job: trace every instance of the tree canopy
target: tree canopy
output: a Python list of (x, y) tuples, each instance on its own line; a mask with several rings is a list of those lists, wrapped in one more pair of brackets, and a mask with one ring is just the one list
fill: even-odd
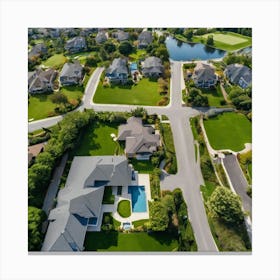
[(150, 209), (150, 217), (151, 229), (154, 231), (163, 231), (167, 229), (169, 220), (168, 214), (166, 209), (160, 202), (156, 201), (152, 203)]
[(119, 52), (122, 54), (127, 56), (128, 55), (132, 53), (133, 51), (133, 46), (127, 41), (125, 41), (121, 43), (119, 47)]
[(225, 223), (232, 224), (240, 224), (243, 220), (244, 218), (241, 204), (241, 200), (240, 197), (235, 194), (230, 190), (227, 188), (219, 186), (214, 191), (210, 197), (208, 203), (209, 208), (212, 214), (217, 217), (224, 221)]
[(37, 251), (41, 249), (42, 241), (43, 236), (41, 232), (41, 226), (43, 221), (47, 218), (45, 212), (40, 209), (33, 207), (29, 206), (31, 207), (28, 207), (28, 250), (31, 251)]

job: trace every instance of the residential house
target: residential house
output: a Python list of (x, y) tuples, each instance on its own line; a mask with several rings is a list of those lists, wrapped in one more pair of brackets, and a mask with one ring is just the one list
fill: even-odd
[(142, 72), (145, 77), (158, 77), (162, 75), (164, 71), (164, 68), (162, 64), (161, 59), (157, 57), (152, 56), (147, 58), (142, 62)]
[(58, 192), (56, 208), (50, 211), (48, 218), (49, 223), (48, 228), (41, 251), (83, 251), (86, 232), (94, 230), (102, 223), (102, 213), (101, 208), (105, 185), (115, 187), (121, 186), (127, 189), (132, 182), (132, 166), (128, 162), (125, 156), (76, 156), (73, 161), (66, 182), (65, 187)]
[(68, 62), (64, 64), (60, 74), (60, 83), (63, 85), (74, 85), (79, 84), (82, 82), (84, 74), (83, 68), (79, 61), (76, 60), (72, 63)]
[(192, 77), (194, 82), (197, 87), (204, 88), (209, 88), (216, 85), (217, 80), (217, 76), (216, 76), (214, 68), (209, 64), (202, 62), (198, 62), (194, 70)]
[(157, 151), (157, 149), (160, 145), (160, 135), (155, 133), (155, 129), (151, 126), (143, 126), (141, 118), (131, 117), (127, 120), (127, 124), (120, 125), (118, 131), (118, 141), (125, 141), (125, 152), (128, 158), (132, 158), (135, 157), (140, 160), (149, 160), (149, 159), (153, 152)]
[(36, 69), (36, 70), (32, 72), (28, 72), (28, 92), (32, 94), (47, 92), (50, 92), (54, 90), (54, 82), (57, 76), (57, 71), (51, 68), (50, 68), (46, 70), (45, 71), (41, 69)]
[(249, 67), (239, 64), (231, 64), (227, 66), (224, 72), (225, 75), (231, 83), (232, 83), (239, 86), (244, 89), (251, 85), (252, 81), (252, 71)]
[(145, 48), (150, 44), (151, 44), (153, 40), (153, 36), (151, 32), (149, 31), (143, 31), (139, 34), (138, 39), (139, 43), (138, 44), (138, 48)]
[(95, 38), (96, 42), (96, 43), (101, 44), (105, 42), (106, 40), (107, 42), (108, 37), (107, 39), (107, 35), (105, 31), (101, 31), (99, 32), (98, 32)]
[(113, 37), (117, 39), (119, 41), (124, 41), (129, 39), (129, 33), (127, 32), (122, 31), (124, 30), (118, 30), (118, 31), (113, 33)]
[(108, 68), (106, 72), (106, 78), (107, 76), (111, 83), (112, 82), (126, 83), (128, 78), (128, 72), (127, 63), (126, 59), (122, 58), (115, 58), (112, 63)]
[(35, 145), (29, 146), (28, 147), (28, 164), (29, 166), (31, 162), (35, 160), (35, 159), (39, 153), (43, 152), (44, 148), (46, 143), (40, 143)]
[(65, 49), (70, 53), (75, 53), (80, 52), (86, 50), (87, 46), (86, 47), (86, 42), (84, 37), (75, 37), (70, 39), (66, 42)]
[(28, 54), (28, 60), (32, 60), (35, 57), (39, 57), (44, 55), (47, 54), (48, 50), (45, 44), (43, 43), (39, 43), (32, 47), (31, 51)]

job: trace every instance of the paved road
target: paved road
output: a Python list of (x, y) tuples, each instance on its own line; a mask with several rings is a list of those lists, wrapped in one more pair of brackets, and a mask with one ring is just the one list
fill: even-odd
[(45, 197), (43, 205), (42, 210), (44, 210), (47, 215), (49, 215), (49, 212), (53, 207), (54, 200), (56, 196), (61, 177), (63, 173), (68, 157), (68, 153), (66, 153), (63, 157), (58, 167), (56, 167), (53, 177), (49, 186), (48, 189), (47, 193)]
[[(182, 107), (181, 94), (183, 83), (183, 79), (181, 63), (171, 61), (171, 84), (170, 88), (171, 96), (170, 104), (165, 107), (147, 106), (143, 106), (149, 114), (164, 114), (169, 117), (173, 134), (175, 148), (177, 157), (178, 173), (175, 175), (165, 176), (161, 183), (161, 187), (167, 189), (173, 189), (178, 187), (182, 188), (184, 197), (188, 206), (189, 217), (191, 221), (198, 247), (198, 251), (203, 252), (214, 252), (218, 251), (211, 233), (207, 219), (200, 191), (200, 185), (204, 183), (199, 166), (195, 160), (194, 140), (189, 122), (189, 118), (200, 113), (198, 110), (187, 107)], [(100, 76), (103, 69), (97, 68), (88, 83), (82, 105), (78, 110), (83, 110), (83, 108), (92, 108), (96, 111), (130, 111), (138, 106), (123, 105), (93, 104), (92, 99)], [(58, 117), (50, 121), (48, 119), (33, 123), (29, 123), (29, 131), (37, 129), (43, 126), (47, 127), (63, 118)]]
[(235, 155), (231, 154), (233, 155), (226, 155), (223, 161), (224, 166), (229, 177), (233, 187), (237, 194), (241, 197), (242, 203), (244, 210), (249, 212), (251, 216), (252, 206), (252, 199), (247, 195), (246, 190), (248, 186), (247, 180), (246, 179), (241, 169), (237, 159)]

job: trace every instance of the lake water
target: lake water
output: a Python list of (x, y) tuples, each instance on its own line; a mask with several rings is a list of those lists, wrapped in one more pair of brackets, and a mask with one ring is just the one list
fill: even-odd
[(211, 48), (199, 43), (185, 43), (177, 40), (169, 36), (166, 40), (165, 42), (171, 59), (177, 61), (197, 60), (205, 60), (221, 58), (225, 56), (226, 52), (222, 50)]

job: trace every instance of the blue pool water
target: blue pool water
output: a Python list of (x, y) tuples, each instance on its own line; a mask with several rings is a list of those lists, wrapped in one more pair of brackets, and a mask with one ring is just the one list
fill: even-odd
[(143, 186), (129, 186), (128, 189), (128, 193), (130, 193), (132, 198), (132, 212), (146, 212), (147, 210), (146, 198), (145, 187)]
[(136, 70), (137, 70), (137, 63), (131, 63), (130, 68), (131, 71)]

